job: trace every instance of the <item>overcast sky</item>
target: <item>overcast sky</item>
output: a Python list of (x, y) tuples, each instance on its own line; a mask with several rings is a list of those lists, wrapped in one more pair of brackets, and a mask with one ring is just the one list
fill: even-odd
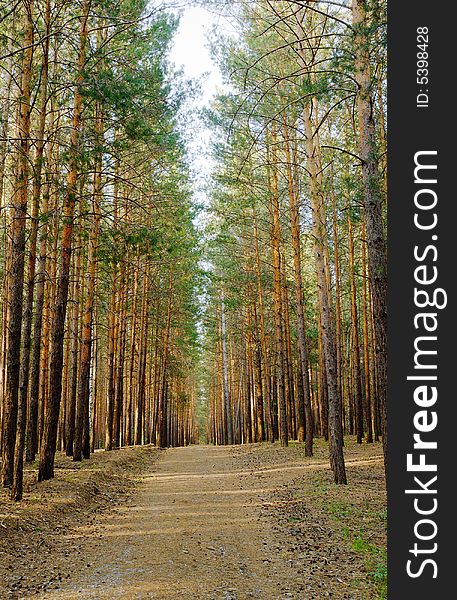
[(187, 77), (192, 78), (198, 78), (205, 75), (202, 84), (202, 95), (199, 101), (200, 105), (207, 105), (212, 97), (216, 92), (217, 88), (222, 86), (222, 78), (218, 68), (211, 59), (208, 47), (208, 36), (211, 29), (218, 22), (217, 17), (200, 7), (190, 7), (185, 10), (173, 43), (170, 58), (178, 67), (182, 66)]
[(212, 99), (218, 91), (222, 91), (224, 87), (221, 73), (217, 65), (211, 59), (209, 48), (209, 34), (214, 27), (227, 33), (230, 29), (227, 22), (221, 17), (203, 8), (194, 6), (189, 2), (181, 17), (179, 27), (175, 35), (170, 54), (170, 60), (179, 68), (183, 69), (184, 77), (188, 79), (200, 79), (199, 89), (200, 93), (195, 101), (191, 103), (190, 109), (193, 113), (191, 127), (192, 137), (189, 143), (190, 149), (191, 168), (196, 177), (194, 194), (200, 202), (208, 203), (201, 188), (208, 179), (212, 166), (212, 162), (209, 153), (210, 132), (204, 125), (203, 120), (198, 121), (198, 110), (209, 106)]

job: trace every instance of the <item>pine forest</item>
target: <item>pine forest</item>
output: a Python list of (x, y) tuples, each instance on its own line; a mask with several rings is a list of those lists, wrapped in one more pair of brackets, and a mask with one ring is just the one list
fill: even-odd
[[(10, 516), (27, 532), (26, 508), (40, 489), (65, 501), (59, 478), (101, 469), (137, 473), (164, 469), (148, 486), (173, 477), (168, 493), (181, 489), (203, 491), (232, 459), (236, 473), (292, 470), (283, 480), (278, 474), (269, 489), (290, 485), (309, 468), (326, 489), (323, 502), (341, 535), (346, 517), (376, 529), (368, 542), (361, 532), (350, 542), (366, 580), (352, 597), (342, 583), (327, 593), (334, 598), (384, 598), (385, 513), (384, 469), (387, 463), (386, 367), (387, 288), (386, 3), (379, 0), (260, 0), (180, 2), (133, 0), (21, 0), (0, 2), (0, 479), (0, 524), (7, 530)], [(209, 102), (200, 102), (202, 83), (170, 59), (183, 15), (190, 9), (211, 16), (214, 25), (205, 42), (222, 82)], [(231, 588), (204, 587), (209, 573), (180, 596), (175, 577), (168, 592), (132, 587), (115, 596), (112, 589), (86, 598), (325, 598), (327, 590), (290, 581), (290, 597), (273, 586), (252, 597), (233, 575)], [(284, 521), (297, 524), (296, 544), (308, 540), (302, 513), (286, 512)], [(372, 495), (383, 518), (379, 524), (369, 511)], [(46, 581), (39, 597), (61, 597)], [(200, 136), (204, 147), (196, 152), (192, 141)], [(171, 474), (160, 466), (169, 455)], [(345, 562), (340, 579), (351, 578)], [(281, 496), (289, 511), (299, 509)], [(365, 544), (357, 555), (357, 539)]]

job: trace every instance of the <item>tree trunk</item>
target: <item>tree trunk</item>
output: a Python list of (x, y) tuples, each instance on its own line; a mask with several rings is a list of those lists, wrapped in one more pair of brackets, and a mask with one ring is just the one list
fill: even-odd
[(21, 96), (19, 111), (19, 133), (20, 143), (13, 200), (11, 235), (11, 259), (9, 323), (7, 361), (6, 395), (4, 405), (4, 428), (2, 462), (2, 486), (13, 485), (11, 497), (16, 501), (22, 499), (23, 459), (27, 403), (27, 394), (21, 394), (19, 399), (21, 341), (22, 333), (23, 285), (24, 279), (26, 218), (28, 201), (29, 159), (31, 110), (31, 87), (34, 29), (33, 15), (34, 5), (33, 0), (24, 0), (24, 11), (25, 31), (24, 44), (25, 48), (22, 63)]
[(269, 441), (274, 442), (274, 429), (272, 409), (271, 382), (271, 367), (269, 349), (266, 338), (265, 327), (265, 314), (263, 298), (259, 242), (259, 236), (257, 224), (257, 217), (255, 207), (252, 214), (254, 234), (256, 263), (257, 295), (260, 316), (260, 320), (261, 361), (263, 359), (264, 368), (263, 369), (263, 379), (264, 383), (263, 388), (265, 392), (265, 413), (266, 437)]
[(139, 356), (138, 383), (138, 403), (136, 417), (135, 431), (136, 435), (135, 440), (135, 445), (141, 445), (144, 441), (143, 431), (144, 427), (145, 400), (146, 374), (147, 347), (148, 325), (148, 310), (149, 304), (148, 299), (149, 287), (148, 282), (150, 274), (146, 271), (143, 275), (143, 279), (142, 294), (143, 294), (141, 310)]
[[(7, 296), (9, 300), (6, 357), (6, 386), (3, 407), (3, 423), (1, 481), (4, 487), (10, 487), (13, 482), (14, 458), (17, 425), (22, 316), (26, 219), (28, 196), (30, 123), (30, 96), (31, 70), (33, 35), (33, 2), (24, 1), (24, 10), (25, 46), (29, 47), (24, 53), (22, 63), (21, 96), (18, 121), (19, 145), (16, 173), (12, 204), (12, 216), (10, 228), (10, 243), (9, 272), (7, 280)], [(21, 409), (20, 420), (26, 419)]]
[(351, 314), (352, 336), (352, 348), (351, 354), (353, 361), (353, 371), (354, 375), (353, 388), (355, 396), (356, 431), (357, 437), (357, 443), (361, 444), (363, 439), (363, 401), (361, 379), (360, 354), (358, 324), (357, 296), (355, 278), (355, 269), (354, 242), (353, 235), (352, 218), (349, 209), (348, 216), (348, 232), (349, 254), (349, 273), (351, 293)]
[(82, 292), (80, 284), (81, 258), (81, 251), (79, 248), (74, 254), (74, 279), (72, 300), (73, 302), (73, 311), (70, 328), (71, 334), (71, 346), (69, 372), (69, 379), (68, 404), (66, 430), (66, 456), (73, 456), (73, 452), (75, 432), (75, 422), (78, 374), (80, 329), (80, 296)]
[(301, 267), (301, 243), (299, 206), (294, 187), (291, 164), (291, 158), (288, 128), (284, 118), (284, 128), (285, 146), (289, 188), (290, 216), (292, 238), (294, 257), (295, 293), (297, 312), (297, 333), (300, 365), (301, 377), (304, 400), (304, 406), (299, 408), (299, 441), (305, 441), (305, 456), (313, 456), (313, 418), (312, 413), (309, 381), (305, 315), (303, 297), (303, 285)]
[(263, 384), (262, 375), (263, 371), (262, 366), (262, 351), (261, 344), (258, 333), (257, 313), (255, 303), (252, 306), (252, 310), (254, 319), (253, 328), (253, 342), (254, 346), (253, 351), (253, 358), (255, 374), (256, 405), (258, 441), (264, 441), (265, 439), (264, 417), (263, 394)]
[(226, 317), (225, 312), (225, 307), (224, 294), (222, 291), (221, 296), (221, 336), (222, 358), (223, 380), (223, 399), (225, 415), (227, 437), (226, 444), (234, 444), (233, 433), (233, 427), (230, 395), (228, 370), (227, 349)]
[(167, 314), (167, 323), (165, 333), (163, 355), (162, 378), (162, 384), (160, 400), (159, 417), (159, 446), (163, 448), (167, 446), (168, 442), (167, 433), (167, 405), (168, 363), (169, 342), (170, 340), (173, 303), (173, 273), (170, 271), (169, 278), (169, 292)]
[(84, 79), (84, 71), (86, 59), (86, 48), (88, 33), (87, 26), (91, 0), (85, 0), (81, 22), (78, 59), (78, 71), (77, 82), (74, 94), (73, 120), (70, 145), (70, 163), (67, 181), (67, 191), (64, 204), (64, 223), (61, 246), (61, 257), (56, 304), (55, 320), (53, 324), (51, 342), (50, 387), (45, 410), (45, 419), (38, 477), (39, 481), (50, 479), (54, 476), (54, 462), (62, 386), (63, 348), (65, 322), (68, 293), (73, 231), (73, 220), (76, 198), (76, 185), (78, 165), (78, 149), (83, 107), (81, 89)]
[(366, 259), (366, 253), (365, 230), (363, 226), (362, 235), (362, 256), (363, 282), (362, 286), (363, 292), (363, 344), (364, 366), (365, 407), (367, 427), (367, 443), (373, 443), (373, 426), (372, 421), (371, 398), (370, 369), (369, 337), (368, 320), (368, 312), (369, 308), (368, 303), (368, 277)]
[(285, 374), (284, 370), (285, 358), (282, 317), (281, 266), (280, 241), (281, 233), (279, 215), (279, 200), (277, 166), (276, 150), (277, 136), (273, 130), (271, 137), (272, 175), (270, 194), (271, 196), (271, 210), (272, 214), (271, 241), (273, 260), (274, 288), (273, 294), (274, 300), (275, 327), (276, 333), (276, 353), (277, 359), (276, 370), (278, 381), (279, 434), (280, 440), (282, 446), (288, 446), (289, 438), (287, 424), (286, 399), (285, 390)]
[(89, 237), (89, 242), (87, 262), (87, 280), (85, 304), (82, 324), (80, 371), (78, 381), (78, 391), (76, 407), (75, 430), (73, 461), (81, 461), (83, 453), (83, 439), (85, 424), (89, 416), (90, 369), (92, 356), (92, 337), (96, 282), (97, 250), (100, 226), (100, 211), (102, 191), (102, 161), (101, 150), (103, 142), (103, 119), (101, 106), (98, 102), (95, 109), (96, 131), (96, 142), (98, 150), (95, 160), (95, 171), (93, 181), (92, 208), (92, 219)]
[(373, 111), (373, 103), (372, 99), (368, 29), (365, 0), (352, 0), (352, 8), (354, 35), (355, 69), (355, 79), (357, 83), (358, 142), (359, 154), (362, 161), (362, 174), (364, 190), (364, 213), (367, 241), (369, 274), (372, 292), (376, 363), (378, 378), (377, 398), (379, 403), (385, 468), (387, 468), (387, 414), (386, 399), (387, 365), (387, 252), (382, 216), (382, 200), (376, 143), (376, 130)]
[(310, 104), (305, 104), (303, 113), (305, 133), (305, 143), (313, 222), (312, 227), (313, 233), (318, 287), (319, 303), (321, 313), (322, 341), (327, 383), (329, 414), (329, 432), (330, 462), (334, 475), (335, 484), (347, 484), (343, 450), (343, 440), (341, 408), (342, 404), (338, 394), (335, 333), (334, 332), (334, 321), (331, 308), (329, 284), (326, 272), (325, 258), (326, 232), (323, 193), (318, 178), (320, 160), (316, 155), (317, 150), (313, 131)]

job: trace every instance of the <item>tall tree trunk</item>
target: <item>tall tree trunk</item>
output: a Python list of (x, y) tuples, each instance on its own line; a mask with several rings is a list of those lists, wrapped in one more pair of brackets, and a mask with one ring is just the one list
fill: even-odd
[(134, 396), (136, 396), (134, 383), (135, 369), (135, 358), (137, 345), (138, 315), (138, 305), (139, 289), (138, 282), (140, 265), (139, 256), (136, 259), (136, 268), (133, 277), (133, 288), (131, 328), (130, 347), (130, 365), (129, 380), (128, 401), (126, 409), (127, 429), (129, 430), (128, 435), (129, 445), (134, 437), (131, 432), (134, 422), (133, 418), (134, 404)]
[(64, 223), (61, 246), (61, 257), (56, 304), (55, 318), (52, 329), (50, 376), (50, 387), (45, 412), (45, 419), (38, 476), (39, 481), (50, 479), (54, 476), (54, 462), (62, 386), (63, 347), (65, 323), (68, 293), (73, 231), (73, 220), (76, 198), (76, 186), (78, 167), (78, 149), (83, 107), (82, 96), (82, 87), (84, 79), (84, 71), (86, 59), (86, 47), (88, 35), (88, 19), (91, 0), (85, 0), (81, 20), (81, 24), (78, 57), (78, 73), (74, 96), (73, 119), (70, 146), (70, 163), (67, 181), (67, 191), (64, 204)]
[(126, 293), (126, 283), (125, 262), (123, 261), (121, 269), (118, 304), (117, 312), (119, 313), (119, 333), (118, 354), (116, 362), (115, 389), (115, 424), (114, 443), (115, 447), (120, 447), (122, 443), (129, 446), (131, 442), (131, 434), (127, 435), (127, 430), (131, 430), (131, 412), (132, 408), (131, 404), (133, 389), (128, 396), (129, 402), (124, 415), (124, 370), (126, 359), (127, 308)]
[(89, 416), (90, 369), (92, 356), (92, 337), (96, 282), (97, 250), (100, 226), (100, 211), (102, 191), (102, 161), (101, 150), (103, 142), (103, 118), (101, 104), (97, 103), (95, 108), (96, 134), (96, 143), (98, 150), (95, 160), (95, 169), (93, 181), (92, 208), (92, 219), (89, 237), (89, 242), (87, 262), (87, 280), (85, 304), (82, 325), (80, 371), (78, 381), (78, 391), (76, 407), (75, 430), (73, 461), (81, 461), (83, 453), (83, 438), (85, 423)]
[(233, 427), (231, 405), (229, 383), (227, 349), (227, 343), (226, 320), (225, 307), (224, 294), (222, 291), (221, 296), (221, 336), (222, 358), (223, 380), (223, 397), (227, 436), (227, 444), (234, 444), (233, 433)]
[(285, 257), (283, 257), (282, 264), (282, 288), (283, 324), (283, 331), (285, 351), (285, 366), (284, 370), (286, 375), (286, 390), (287, 416), (289, 437), (296, 440), (296, 421), (295, 398), (295, 393), (293, 372), (292, 355), (290, 328), (289, 297), (286, 276), (286, 270)]
[(279, 397), (278, 401), (279, 407), (279, 433), (280, 441), (282, 446), (287, 446), (289, 439), (287, 423), (287, 416), (285, 388), (285, 377), (286, 375), (284, 371), (285, 357), (282, 317), (281, 266), (280, 241), (281, 235), (279, 213), (279, 199), (277, 166), (277, 148), (276, 150), (277, 139), (276, 132), (273, 131), (271, 137), (271, 147), (272, 167), (271, 188), (270, 192), (271, 198), (272, 225), (271, 230), (271, 241), (273, 260), (274, 288), (273, 296), (274, 300), (275, 326), (276, 334), (277, 361), (278, 393)]
[(305, 144), (311, 201), (313, 222), (312, 226), (313, 230), (319, 301), (321, 314), (322, 340), (328, 396), (329, 416), (329, 433), (330, 461), (334, 476), (335, 483), (342, 484), (347, 483), (343, 451), (343, 438), (341, 409), (342, 405), (341, 400), (338, 395), (336, 355), (336, 345), (334, 329), (334, 320), (331, 306), (329, 284), (326, 272), (325, 258), (327, 231), (326, 233), (323, 192), (318, 178), (320, 158), (315, 154), (319, 151), (315, 143), (310, 104), (306, 103), (303, 110), (305, 137)]
[[(5, 194), (5, 172), (10, 124), (10, 116), (12, 104), (13, 70), (13, 61), (14, 57), (13, 53), (15, 36), (15, 23), (13, 20), (13, 31), (11, 32), (8, 47), (9, 59), (4, 69), (7, 74), (5, 97), (2, 102), (0, 117), (1, 128), (0, 138), (0, 221), (3, 234), (2, 238), (3, 247), (6, 251), (8, 245), (9, 224), (8, 213), (6, 209)], [(3, 426), (3, 400), (6, 395), (6, 378), (8, 313), (9, 298), (8, 294), (9, 282), (9, 262), (10, 258), (7, 251), (4, 257), (4, 265), (2, 303), (1, 339), (0, 366), (0, 392), (2, 400), (0, 404), (0, 447), (2, 446)]]
[(362, 288), (363, 290), (363, 350), (364, 360), (365, 406), (367, 429), (367, 443), (373, 443), (373, 426), (372, 421), (371, 398), (370, 369), (369, 337), (368, 318), (368, 312), (369, 308), (368, 303), (368, 278), (366, 254), (365, 229), (363, 225), (362, 232), (362, 258), (363, 280)]
[[(305, 456), (313, 456), (313, 418), (312, 413), (309, 381), (305, 315), (303, 297), (303, 286), (301, 266), (301, 243), (299, 207), (294, 185), (288, 128), (284, 117), (283, 127), (284, 131), (285, 145), (289, 192), (291, 229), (294, 257), (295, 293), (297, 316), (297, 332), (301, 375), (304, 401), (303, 411), (299, 406), (299, 441), (305, 440)], [(305, 416), (305, 422), (301, 422)]]
[(168, 376), (168, 356), (171, 330), (171, 326), (173, 306), (173, 274), (170, 270), (169, 279), (169, 283), (167, 317), (167, 321), (164, 340), (162, 375), (162, 382), (159, 413), (159, 447), (165, 447), (168, 445), (167, 432), (167, 398)]
[(351, 314), (352, 336), (352, 350), (351, 355), (353, 359), (354, 386), (353, 387), (355, 395), (356, 431), (357, 437), (357, 443), (361, 444), (363, 439), (363, 401), (361, 379), (360, 356), (358, 325), (357, 295), (355, 277), (355, 265), (353, 229), (352, 222), (352, 217), (349, 209), (348, 216), (348, 232), (349, 254), (349, 273), (351, 293)]
[(266, 437), (269, 441), (274, 442), (274, 429), (272, 409), (271, 384), (271, 367), (269, 349), (266, 338), (265, 319), (261, 270), (259, 242), (259, 235), (257, 223), (257, 215), (254, 207), (252, 214), (254, 234), (256, 262), (257, 297), (259, 308), (260, 333), (261, 349), (261, 361), (263, 357), (263, 369), (264, 383), (263, 387), (265, 391), (265, 413)]
[(262, 365), (262, 351), (261, 344), (258, 333), (258, 320), (255, 302), (252, 306), (252, 310), (254, 319), (253, 328), (253, 342), (254, 346), (253, 353), (255, 376), (256, 403), (257, 425), (258, 437), (257, 441), (265, 441), (264, 415), (263, 394), (263, 383), (262, 376), (263, 372)]
[(73, 452), (75, 432), (75, 421), (77, 394), (77, 389), (79, 362), (80, 318), (80, 298), (82, 294), (80, 283), (81, 259), (81, 250), (79, 249), (73, 254), (74, 268), (74, 279), (72, 299), (73, 303), (73, 307), (70, 330), (71, 332), (71, 346), (69, 372), (69, 377), (68, 404), (66, 430), (67, 434), (66, 439), (66, 456), (73, 456)]
[(376, 128), (374, 119), (371, 83), (369, 44), (366, 0), (352, 0), (352, 8), (354, 36), (355, 68), (355, 79), (357, 83), (358, 143), (359, 155), (362, 161), (362, 172), (364, 191), (364, 213), (367, 241), (369, 273), (372, 293), (376, 363), (378, 382), (377, 396), (380, 407), (382, 439), (384, 454), (384, 464), (387, 469), (387, 418), (386, 395), (387, 370), (387, 254), (382, 215), (382, 200), (376, 143)]
[(333, 166), (332, 164), (332, 186), (331, 190), (332, 200), (332, 225), (334, 257), (335, 287), (335, 319), (336, 327), (335, 331), (336, 341), (337, 363), (337, 374), (338, 392), (342, 402), (344, 397), (343, 390), (342, 376), (343, 366), (343, 359), (344, 353), (342, 353), (344, 334), (341, 325), (342, 321), (340, 271), (340, 257), (339, 246), (338, 225), (336, 201), (336, 196), (334, 187)]
[(50, 19), (51, 15), (50, 0), (47, 0), (45, 10), (45, 40), (43, 46), (43, 61), (41, 78), (39, 124), (37, 136), (33, 183), (31, 224), (28, 265), (26, 303), (24, 312), (23, 335), (23, 350), (21, 362), (20, 387), (20, 393), (19, 406), (22, 407), (18, 421), (18, 438), (16, 446), (15, 467), (14, 479), (18, 481), (13, 483), (13, 491), (16, 500), (20, 500), (22, 496), (22, 478), (24, 445), (28, 420), (26, 407), (28, 399), (30, 367), (31, 341), (36, 263), (40, 202), (42, 182), (42, 170), (44, 159), (46, 115), (48, 87), (48, 70)]
[(135, 444), (140, 445), (145, 442), (143, 433), (144, 427), (145, 404), (146, 392), (146, 371), (148, 326), (149, 290), (149, 275), (147, 267), (143, 277), (141, 315), (140, 326), (138, 384), (138, 402), (135, 427)]
[(99, 365), (98, 338), (97, 332), (98, 330), (98, 315), (97, 306), (95, 306), (93, 324), (94, 336), (94, 341), (92, 373), (92, 382), (93, 396), (92, 411), (90, 427), (90, 452), (94, 453), (96, 447), (98, 447), (98, 441), (97, 439), (98, 435), (97, 422), (99, 410), (99, 395), (98, 391), (99, 387), (98, 369)]
[[(34, 28), (33, 17), (33, 0), (23, 0), (24, 16), (24, 50), (22, 62), (21, 95), (19, 106), (19, 120), (18, 124), (19, 144), (12, 208), (12, 222), (10, 226), (10, 275), (8, 281), (9, 310), (6, 373), (6, 392), (4, 400), (1, 482), (5, 488), (13, 484), (13, 471), (22, 473), (22, 453), (25, 421), (26, 417), (26, 406), (18, 406), (23, 298), (24, 267), (25, 263), (26, 225), (28, 194), (30, 130), (31, 107), (30, 106)], [(20, 488), (19, 497), (22, 493), (22, 480), (18, 481), (11, 493), (14, 500)], [(18, 449), (16, 456), (20, 463), (15, 466), (15, 446), (17, 441)], [(19, 435), (16, 441), (16, 435), (18, 429)]]
[[(43, 335), (43, 322), (46, 311), (46, 278), (48, 259), (48, 243), (47, 239), (50, 228), (47, 222), (51, 185), (48, 178), (43, 188), (42, 213), (46, 218), (42, 226), (36, 280), (35, 317), (33, 327), (33, 336), (30, 372), (30, 393), (29, 410), (27, 422), (26, 443), (26, 460), (32, 463), (38, 450), (38, 432), (39, 416), (40, 382), (44, 388), (45, 372), (41, 369), (42, 361), (42, 345), (45, 349), (43, 353), (47, 354), (47, 336)], [(52, 129), (57, 131), (59, 123), (59, 116), (56, 116), (53, 122)], [(53, 143), (47, 149), (47, 161), (53, 154)], [(47, 329), (47, 319), (44, 324)], [(54, 108), (51, 104), (51, 113)], [(42, 363), (48, 364), (47, 360)], [(41, 393), (41, 398), (45, 397)]]

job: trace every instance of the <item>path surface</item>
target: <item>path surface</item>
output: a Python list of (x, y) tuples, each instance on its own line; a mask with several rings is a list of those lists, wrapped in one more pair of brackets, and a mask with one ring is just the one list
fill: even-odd
[[(259, 494), (272, 492), (276, 485), (285, 483), (306, 468), (304, 463), (277, 465), (261, 470), (236, 468), (234, 448), (197, 447), (169, 449), (155, 466), (155, 471), (144, 477), (133, 503), (105, 516), (98, 527), (96, 542), (83, 549), (90, 567), (59, 590), (49, 591), (40, 597), (55, 598), (131, 599), (135, 598), (239, 600), (243, 598), (275, 599), (293, 597), (281, 594), (280, 581), (283, 564), (273, 562), (271, 553), (273, 533), (259, 517)], [(81, 531), (80, 535), (87, 536), (87, 532)]]
[[(379, 513), (385, 505), (382, 494), (382, 460), (377, 447), (352, 443), (345, 449), (351, 485), (342, 487), (331, 485), (326, 444), (316, 444), (316, 457), (306, 460), (300, 447), (281, 448), (277, 445), (254, 445), (231, 447), (196, 446), (162, 451), (157, 461), (157, 450), (135, 449), (97, 455), (94, 463), (81, 466), (93, 469), (94, 482), (102, 480), (95, 469), (106, 461), (115, 460), (117, 468), (130, 469), (138, 485), (120, 503), (113, 494), (113, 503), (101, 511), (89, 512), (92, 516), (76, 518), (78, 507), (66, 515), (76, 517), (65, 522), (57, 519), (50, 532), (29, 535), (8, 559), (7, 572), (16, 582), (4, 598), (13, 599), (33, 598), (56, 600), (114, 600), (118, 599), (197, 600), (322, 600), (328, 597), (340, 600), (371, 600), (377, 597), (367, 576), (365, 555), (357, 556), (351, 547), (351, 536), (363, 530), (370, 535), (370, 542), (385, 543)], [(134, 468), (135, 460), (146, 460), (139, 482)], [(48, 483), (57, 485), (60, 499), (63, 480)]]

